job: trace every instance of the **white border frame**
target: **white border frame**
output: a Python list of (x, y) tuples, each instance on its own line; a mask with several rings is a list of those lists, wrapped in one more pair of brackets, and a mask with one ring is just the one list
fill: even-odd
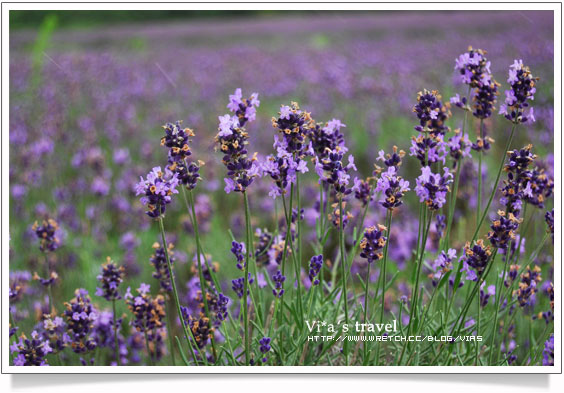
[(555, 365), (547, 367), (537, 366), (375, 366), (278, 366), (274, 367), (224, 366), (197, 367), (149, 366), (114, 367), (104, 366), (81, 367), (77, 366), (53, 367), (18, 367), (9, 365), (9, 330), (8, 323), (9, 297), (2, 293), (2, 337), (1, 374), (72, 374), (76, 373), (139, 374), (210, 374), (223, 373), (232, 374), (364, 374), (369, 373), (414, 374), (420, 373), (469, 374), (481, 373), (490, 374), (562, 374), (561, 310), (562, 266), (561, 231), (562, 215), (561, 172), (562, 134), (562, 66), (561, 39), (562, 3), (451, 3), (435, 2), (430, 8), (428, 3), (419, 2), (397, 3), (229, 3), (61, 3), (36, 2), (32, 3), (2, 3), (2, 84), (1, 183), (2, 189), (1, 202), (2, 210), (1, 221), (2, 260), (1, 273), (3, 290), (9, 286), (9, 168), (9, 10), (72, 10), (76, 9), (105, 10), (111, 9), (154, 10), (158, 9), (199, 10), (221, 9), (226, 10), (343, 10), (396, 10), (407, 11), (406, 4), (413, 11), (467, 10), (477, 11), (476, 4), (481, 11), (512, 10), (518, 5), (519, 10), (546, 10), (554, 12), (554, 123), (555, 224), (554, 263), (555, 307), (554, 335), (556, 340), (555, 351)]

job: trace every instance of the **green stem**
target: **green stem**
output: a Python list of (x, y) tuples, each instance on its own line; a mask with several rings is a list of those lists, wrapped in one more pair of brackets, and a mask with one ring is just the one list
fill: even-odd
[[(381, 301), (380, 320), (377, 322), (383, 325), (384, 321), (385, 300), (386, 286), (386, 273), (387, 263), (388, 249), (390, 241), (391, 236), (392, 214), (392, 210), (387, 210), (386, 222), (387, 234), (388, 234), (386, 243), (384, 247), (384, 251), (382, 267), (381, 273), (382, 279), (382, 294)], [(383, 342), (380, 342), (377, 347), (376, 358), (376, 363), (378, 366), (379, 362), (380, 348), (383, 344)]]
[[(173, 294), (178, 316), (181, 322), (186, 339), (190, 348), (193, 359), (196, 365), (198, 364), (195, 352), (190, 339), (191, 337), (195, 344), (196, 342), (191, 329), (187, 329), (185, 320), (182, 315), (178, 293), (175, 281), (174, 271), (173, 270), (168, 253), (168, 248), (165, 236), (165, 232), (164, 227), (163, 218), (159, 216), (159, 222), (160, 228), (163, 247), (165, 254), (169, 274), (172, 286)], [(203, 358), (205, 363), (207, 364), (207, 358), (204, 354)]]
[(250, 247), (249, 230), (250, 222), (248, 201), (248, 197), (246, 191), (243, 192), (244, 200), (245, 217), (246, 227), (246, 259), (244, 271), (244, 288), (242, 300), (243, 301), (244, 323), (245, 352), (245, 359), (246, 365), (250, 365), (250, 345), (249, 326), (248, 303), (248, 289), (249, 285), (248, 280), (248, 271), (250, 263)]
[(115, 299), (112, 299), (113, 318), (114, 336), (114, 346), (115, 346), (114, 350), (115, 354), (116, 362), (118, 366), (121, 366), (121, 360), (119, 355), (118, 338), (117, 321), (117, 317)]
[[(371, 269), (371, 263), (368, 263), (368, 267), (367, 272), (365, 288), (364, 309), (364, 316), (363, 320), (365, 325), (367, 323), (368, 311), (367, 313), (368, 307), (369, 285)], [(367, 365), (366, 363), (368, 360), (368, 340), (364, 340), (363, 352), (364, 364), (362, 365)]]
[(173, 366), (176, 366), (175, 360), (174, 349), (172, 334), (172, 327), (170, 315), (170, 308), (169, 301), (165, 299), (165, 305), (166, 311), (165, 309), (167, 320), (167, 332), (168, 334), (170, 351), (172, 363)]
[[(190, 203), (191, 210), (192, 224), (194, 232), (196, 242), (197, 262), (200, 285), (204, 306), (205, 312), (208, 318), (211, 318), (207, 296), (207, 291), (208, 287), (207, 282), (204, 278), (201, 258), (202, 256), (201, 243), (200, 239), (198, 223), (195, 208), (195, 203), (194, 196), (191, 189), (188, 192), (188, 199)], [(213, 335), (211, 335), (210, 338), (212, 346), (212, 350), (214, 359), (217, 359), (217, 353), (215, 345), (215, 341)], [(204, 259), (208, 269), (210, 275), (211, 277), (212, 271), (208, 264), (204, 255)], [(184, 186), (182, 190), (185, 190)]]
[[(343, 201), (342, 195), (339, 195), (339, 242), (341, 253), (341, 265), (342, 277), (341, 281), (342, 285), (342, 292), (341, 296), (343, 299), (344, 305), (345, 319), (345, 323), (348, 325), (349, 324), (347, 291), (346, 268), (346, 263), (344, 245), (343, 215)], [(348, 351), (347, 340), (344, 340), (343, 345), (343, 350), (345, 357), (345, 365), (348, 366)]]
[(502, 158), (500, 161), (499, 167), (493, 189), (491, 193), (486, 206), (481, 215), (481, 218), (477, 226), (471, 242), (469, 243), (473, 244), (474, 240), (476, 240), (477, 236), (482, 225), (496, 193), (500, 178), (503, 168), (506, 156), (506, 152), (510, 149), (511, 145), (514, 135), (516, 127), (516, 123), (513, 124), (510, 136), (508, 140), (505, 148), (503, 152)]
[[(431, 222), (432, 222), (433, 213), (432, 212), (428, 221), (427, 219), (427, 210), (424, 210), (423, 213), (424, 222), (426, 223), (426, 227), (419, 250), (418, 260), (416, 269), (415, 284), (412, 290), (410, 305), (410, 312), (408, 328), (408, 335), (410, 335), (412, 331), (414, 318), (417, 307), (417, 304), (419, 300), (419, 292), (418, 288), (422, 262), (425, 252), (426, 244)], [(402, 350), (402, 354), (400, 358), (400, 363), (403, 358), (408, 343), (406, 342)]]
[(482, 169), (483, 147), (483, 119), (480, 119), (480, 139), (482, 142), (482, 146), (480, 147), (479, 154), (478, 177), (477, 203), (476, 224), (478, 227), (479, 223), (480, 213), (482, 201)]

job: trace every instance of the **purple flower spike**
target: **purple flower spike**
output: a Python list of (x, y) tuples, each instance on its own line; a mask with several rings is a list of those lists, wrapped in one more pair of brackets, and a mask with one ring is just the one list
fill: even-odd
[(272, 279), (274, 283), (275, 286), (273, 290), (273, 295), (278, 298), (282, 297), (284, 293), (283, 285), (286, 279), (286, 277), (282, 275), (281, 271), (277, 269), (277, 272), (273, 275)]
[(376, 226), (372, 226), (365, 229), (364, 236), (360, 243), (360, 257), (366, 259), (368, 263), (373, 263), (371, 262), (377, 261), (383, 258), (383, 249), (387, 241), (387, 237), (383, 235), (387, 230), (386, 226), (380, 225)]
[(317, 256), (313, 256), (310, 260), (309, 269), (309, 278), (311, 282), (312, 286), (318, 285), (321, 281), (317, 278), (322, 268), (323, 262), (323, 255), (315, 255)]
[(427, 166), (422, 168), (422, 173), (416, 180), (416, 185), (415, 190), (420, 199), (420, 202), (424, 202), (430, 210), (439, 210), (446, 202), (446, 196), (449, 189), (449, 185), (452, 181), (453, 175), (446, 166), (444, 169), (444, 175), (436, 174), (432, 173), (431, 168)]
[(150, 173), (148, 174), (146, 179), (140, 178), (140, 182), (136, 186), (136, 195), (143, 195), (140, 199), (142, 203), (148, 207), (148, 211), (145, 212), (149, 217), (156, 218), (162, 217), (164, 214), (166, 209), (166, 205), (172, 201), (171, 195), (178, 193), (177, 187), (179, 183), (179, 181), (176, 173), (172, 173), (167, 168), (163, 174), (160, 167), (154, 167)]
[(515, 60), (509, 70), (509, 76), (507, 81), (510, 85), (512, 89), (505, 91), (505, 102), (500, 107), (499, 113), (512, 122), (516, 124), (524, 123), (529, 124), (535, 122), (535, 118), (533, 108), (529, 106), (528, 101), (532, 101), (536, 92), (536, 83), (539, 78), (532, 75), (530, 71), (529, 67), (523, 65), (522, 60)]
[(123, 280), (125, 270), (123, 266), (118, 267), (111, 259), (110, 257), (107, 257), (107, 261), (102, 267), (101, 274), (97, 276), (98, 281), (102, 284), (102, 288), (97, 288), (96, 295), (104, 297), (105, 299), (109, 301), (121, 299), (121, 296), (118, 291), (118, 287)]

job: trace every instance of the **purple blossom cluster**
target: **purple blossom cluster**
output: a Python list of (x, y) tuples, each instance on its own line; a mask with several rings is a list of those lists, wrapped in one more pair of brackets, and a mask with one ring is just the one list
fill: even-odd
[[(219, 131), (215, 139), (220, 151), (223, 155), (222, 163), (227, 167), (227, 176), (225, 179), (225, 192), (244, 192), (256, 177), (260, 177), (260, 166), (257, 162), (256, 153), (253, 157), (249, 158), (247, 148), (249, 135), (237, 116), (231, 116), (228, 114), (219, 117)], [(244, 117), (246, 123), (252, 119)]]
[(96, 288), (96, 296), (101, 296), (109, 301), (121, 299), (121, 296), (118, 291), (118, 286), (122, 283), (125, 269), (123, 266), (118, 266), (112, 261), (110, 257), (107, 257), (107, 262), (102, 266), (101, 273), (97, 278), (101, 285), (101, 288)]
[(363, 238), (360, 243), (360, 257), (366, 259), (368, 263), (373, 263), (371, 262), (377, 261), (383, 258), (383, 250), (388, 238), (384, 234), (387, 230), (386, 226), (380, 225), (377, 226), (372, 226), (365, 229)]
[(322, 181), (331, 185), (336, 193), (345, 196), (352, 193), (352, 189), (349, 185), (350, 177), (349, 172), (352, 170), (357, 170), (354, 161), (354, 157), (351, 155), (348, 156), (348, 163), (345, 165), (343, 161), (344, 157), (344, 152), (339, 146), (335, 150), (328, 152), (327, 157), (321, 159), (317, 158), (315, 161), (315, 166), (316, 172)]
[(463, 262), (473, 269), (473, 273), (469, 274), (468, 278), (474, 281), (481, 277), (490, 261), (490, 258), (492, 254), (491, 248), (489, 246), (485, 245), (482, 239), (476, 241), (471, 245), (468, 241), (464, 248), (464, 253), (462, 258)]
[(164, 173), (160, 167), (155, 167), (147, 175), (146, 179), (141, 178), (139, 183), (136, 186), (136, 195), (143, 195), (140, 199), (142, 204), (147, 206), (146, 214), (152, 218), (159, 218), (163, 216), (166, 209), (166, 205), (172, 201), (171, 195), (178, 193), (177, 187), (179, 184), (178, 176), (166, 168)]
[(510, 85), (511, 89), (505, 91), (505, 101), (500, 107), (499, 113), (512, 122), (516, 124), (522, 123), (529, 124), (536, 122), (533, 108), (529, 106), (528, 101), (532, 101), (536, 92), (536, 81), (540, 78), (532, 76), (529, 67), (523, 65), (523, 60), (515, 60), (510, 67), (507, 81)]
[(157, 295), (154, 299), (150, 293), (150, 285), (143, 283), (141, 283), (140, 287), (136, 290), (138, 294), (134, 296), (131, 292), (131, 288), (128, 288), (124, 297), (129, 308), (132, 313), (134, 318), (131, 322), (131, 324), (137, 331), (145, 333), (164, 326), (165, 308), (165, 301), (163, 295)]
[(57, 222), (53, 219), (46, 219), (40, 225), (37, 221), (33, 224), (32, 229), (35, 233), (40, 242), (40, 250), (43, 252), (53, 252), (58, 248), (60, 244), (60, 240), (57, 234), (59, 227)]
[(416, 180), (415, 192), (419, 198), (420, 202), (425, 203), (430, 210), (439, 210), (446, 202), (446, 195), (450, 190), (449, 186), (453, 181), (453, 176), (447, 167), (443, 168), (444, 173), (441, 177), (440, 173), (433, 173), (429, 166), (422, 167), (422, 173)]
[(526, 271), (521, 274), (520, 281), (517, 289), (515, 295), (517, 299), (520, 306), (523, 307), (530, 305), (534, 294), (538, 291), (538, 283), (542, 280), (541, 274), (541, 270), (539, 266), (535, 265), (531, 270), (531, 266), (527, 266)]
[(37, 331), (33, 331), (29, 340), (24, 334), (10, 346), (10, 351), (14, 356), (14, 366), (47, 366), (49, 365), (45, 359), (46, 356), (53, 351), (48, 342), (39, 335)]
[(286, 277), (282, 274), (280, 270), (277, 270), (275, 274), (272, 276), (272, 280), (274, 284), (274, 287), (272, 291), (274, 296), (278, 298), (282, 297), (285, 291), (284, 290), (283, 286), (286, 279)]
[(313, 256), (310, 260), (309, 267), (309, 271), (308, 276), (312, 286), (319, 285), (320, 281), (318, 277), (323, 265), (323, 255), (319, 255)]
[(65, 304), (64, 316), (67, 328), (67, 332), (71, 340), (70, 345), (72, 349), (75, 353), (84, 353), (92, 350), (96, 348), (96, 341), (93, 334), (93, 326), (98, 314), (92, 303), (87, 291), (84, 289), (77, 289), (75, 293), (75, 297)]
[[(170, 272), (168, 268), (168, 265), (164, 248), (160, 244), (155, 242), (152, 247), (154, 252), (150, 259), (150, 263), (154, 268), (154, 272), (152, 273), (152, 277), (158, 280), (160, 285), (160, 289), (165, 292), (170, 293), (172, 290), (172, 286)], [(167, 249), (169, 260), (171, 265), (175, 263), (174, 250), (173, 252), (174, 247), (173, 243), (167, 243), (168, 251)]]

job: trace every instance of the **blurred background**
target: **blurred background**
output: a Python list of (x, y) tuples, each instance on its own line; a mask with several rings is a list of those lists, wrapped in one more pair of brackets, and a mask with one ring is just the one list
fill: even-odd
[[(345, 138), (357, 162), (360, 176), (370, 176), (378, 149), (390, 151), (393, 145), (408, 151), (417, 121), (411, 110), (420, 89), (439, 89), (445, 102), (456, 93), (467, 94), (454, 74), (454, 60), (470, 46), (485, 49), (503, 99), (509, 65), (520, 57), (540, 79), (534, 105), (537, 123), (520, 127), (513, 146), (531, 143), (552, 174), (553, 126), (553, 12), (344, 12), (98, 11), (10, 11), (10, 203), (11, 270), (37, 269), (41, 256), (30, 228), (34, 221), (47, 216), (57, 218), (64, 232), (63, 246), (53, 257), (62, 281), (55, 288), (55, 297), (68, 299), (78, 285), (93, 293), (100, 265), (108, 254), (127, 267), (128, 285), (137, 286), (140, 281), (150, 282), (152, 244), (159, 239), (157, 230), (134, 195), (133, 185), (153, 167), (166, 164), (166, 150), (159, 145), (163, 123), (184, 120), (184, 125), (194, 129), (193, 158), (207, 162), (202, 171), (204, 180), (198, 187), (198, 215), (205, 233), (204, 245), (231, 278), (235, 271), (227, 228), (242, 237), (243, 221), (239, 195), (224, 194), (222, 156), (213, 150), (219, 115), (227, 113), (228, 95), (240, 86), (245, 97), (257, 91), (261, 102), (256, 121), (248, 126), (252, 143), (249, 149), (263, 155), (271, 153), (274, 131), (269, 119), (276, 115), (281, 104), (297, 101), (320, 123), (337, 118), (346, 124)], [(176, 200), (167, 211), (166, 227), (175, 245), (181, 279), (188, 279), (195, 246), (183, 204)], [(393, 258), (399, 267), (408, 257), (417, 232), (415, 196), (407, 196), (403, 229), (396, 225), (400, 242)], [(267, 195), (270, 181), (264, 179), (253, 186), (253, 225), (273, 228), (275, 207)], [(488, 167), (498, 160), (511, 126), (496, 114), (486, 122), (487, 133), (497, 141), (485, 159)], [(466, 223), (475, 221), (471, 197), (476, 192), (468, 179), (468, 198), (463, 197), (457, 211), (456, 240), (460, 247), (468, 237)], [(402, 171), (412, 185), (420, 170), (416, 158), (407, 158)], [(463, 114), (455, 108), (449, 124), (453, 129), (462, 126)], [(366, 223), (381, 222), (384, 214), (375, 204)], [(311, 195), (305, 209), (312, 209), (315, 195), (314, 174), (310, 173)], [(467, 179), (476, 178), (476, 166), (468, 161)], [(468, 125), (470, 139), (475, 140), (478, 122)], [(530, 232), (542, 233), (544, 224), (539, 218)], [(491, 189), (492, 174), (486, 180), (486, 190)]]

